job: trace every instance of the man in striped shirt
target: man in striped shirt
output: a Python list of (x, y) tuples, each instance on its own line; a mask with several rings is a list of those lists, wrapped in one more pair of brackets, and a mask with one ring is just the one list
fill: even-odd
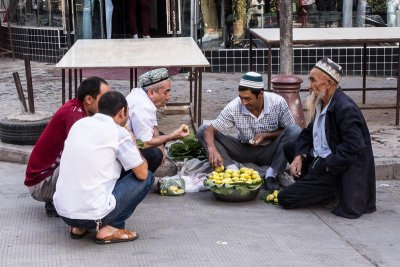
[[(228, 169), (238, 169), (237, 163), (253, 163), (257, 165), (268, 165), (269, 167), (265, 174), (265, 184), (267, 189), (279, 189), (277, 174), (283, 171), (287, 164), (283, 150), (285, 144), (296, 139), (300, 133), (301, 128), (295, 124), (294, 119), (290, 112), (287, 104), (284, 98), (274, 93), (264, 92), (264, 83), (261, 75), (254, 72), (249, 72), (243, 75), (238, 88), (239, 96), (233, 100), (223, 109), (218, 117), (209, 126), (203, 125), (198, 130), (198, 137), (207, 151), (209, 156), (209, 161), (214, 168), (224, 166)], [(234, 127), (240, 132), (236, 138), (227, 133)]]

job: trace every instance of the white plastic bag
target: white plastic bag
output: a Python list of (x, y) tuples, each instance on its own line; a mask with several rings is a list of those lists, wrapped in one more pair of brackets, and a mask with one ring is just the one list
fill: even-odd
[(213, 170), (207, 160), (200, 160), (195, 158), (193, 159), (184, 161), (181, 167), (180, 173), (180, 177), (185, 181), (185, 192), (197, 192), (207, 190), (209, 189), (204, 186), (204, 180), (207, 179), (207, 174)]

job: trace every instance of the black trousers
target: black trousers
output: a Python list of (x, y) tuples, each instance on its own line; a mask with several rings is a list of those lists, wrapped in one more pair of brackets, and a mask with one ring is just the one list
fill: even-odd
[[(148, 164), (148, 170), (149, 170), (153, 173), (156, 171), (161, 164), (163, 159), (163, 154), (161, 150), (159, 148), (155, 147), (156, 148), (152, 148), (144, 149), (145, 150), (140, 149), (140, 151), (142, 155), (146, 160)], [(120, 178), (121, 178), (127, 175), (132, 171), (130, 170), (124, 170), (124, 168), (123, 167), (121, 173)]]
[(147, 161), (149, 170), (154, 173), (158, 168), (161, 164), (163, 159), (163, 154), (161, 150), (159, 148), (155, 147), (153, 148), (149, 148), (142, 150), (140, 150), (143, 156)]
[[(279, 202), (283, 207), (288, 209), (299, 208), (316, 205), (326, 204), (334, 199), (338, 181), (336, 177), (326, 170), (325, 160), (319, 157), (314, 158), (308, 155), (307, 159), (303, 162), (302, 173), (301, 177), (293, 184), (280, 191), (278, 197)], [(284, 151), (286, 159), (291, 163), (294, 158), (294, 142), (286, 144)]]

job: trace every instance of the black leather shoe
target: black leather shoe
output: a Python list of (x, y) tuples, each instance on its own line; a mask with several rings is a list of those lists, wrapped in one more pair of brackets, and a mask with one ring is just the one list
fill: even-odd
[(48, 217), (60, 217), (55, 208), (52, 202), (46, 202), (45, 205), (45, 210)]
[(264, 186), (266, 190), (278, 190), (280, 188), (278, 182), (277, 178), (273, 177), (267, 177), (265, 180)]

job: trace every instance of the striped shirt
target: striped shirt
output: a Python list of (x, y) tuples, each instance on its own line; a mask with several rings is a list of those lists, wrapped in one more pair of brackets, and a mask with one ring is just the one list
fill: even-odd
[[(258, 133), (273, 132), (279, 129), (283, 129), (295, 123), (292, 115), (284, 98), (274, 93), (264, 92), (264, 108), (258, 118), (251, 114), (241, 102), (240, 98), (238, 97), (233, 100), (223, 109), (218, 117), (212, 122), (212, 126), (218, 131), (226, 135), (235, 126), (239, 132), (238, 139), (243, 143), (249, 143), (249, 140), (253, 139)], [(265, 140), (261, 145), (267, 145), (273, 141), (271, 140)]]

